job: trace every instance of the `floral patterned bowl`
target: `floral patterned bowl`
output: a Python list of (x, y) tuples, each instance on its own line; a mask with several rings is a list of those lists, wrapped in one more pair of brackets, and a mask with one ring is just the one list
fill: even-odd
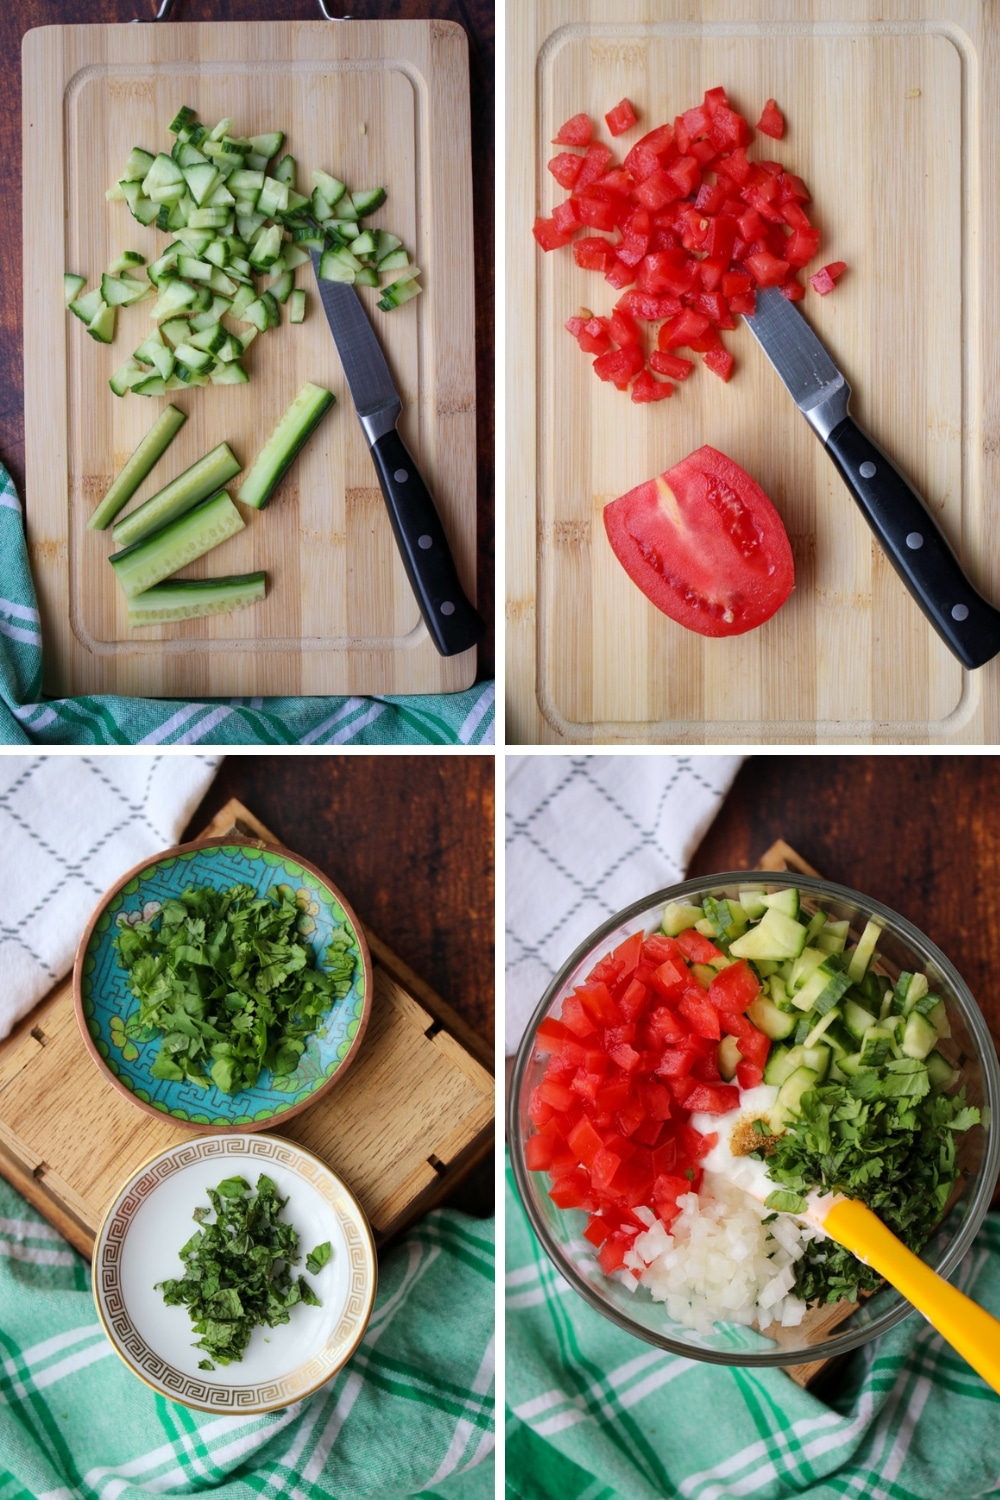
[[(183, 844), (129, 871), (103, 896), (84, 932), (77, 951), (73, 979), (75, 1009), (85, 1045), (101, 1071), (118, 1091), (147, 1113), (195, 1130), (261, 1131), (298, 1113), (341, 1079), (357, 1054), (370, 1015), (372, 983), (371, 959), (360, 924), (341, 894), (317, 868), (282, 849), (259, 842), (229, 836)], [(113, 943), (121, 925), (151, 919), (165, 899), (178, 896), (189, 887), (211, 886), (220, 890), (239, 884), (249, 885), (261, 896), (280, 886), (291, 886), (301, 913), (297, 929), (314, 950), (319, 964), (335, 929), (344, 928), (355, 951), (355, 971), (349, 994), (331, 1006), (308, 1043), (295, 1072), (281, 1077), (264, 1070), (254, 1087), (229, 1095), (210, 1082), (207, 1087), (157, 1078), (150, 1072), (159, 1048), (159, 1036), (144, 1041), (127, 1033), (126, 1022), (139, 1011)]]

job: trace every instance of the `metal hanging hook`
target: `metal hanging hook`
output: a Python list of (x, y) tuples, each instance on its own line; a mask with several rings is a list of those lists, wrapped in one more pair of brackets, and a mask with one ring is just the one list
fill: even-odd
[(151, 18), (147, 17), (133, 17), (132, 25), (142, 21), (159, 21), (169, 19), (169, 13), (175, 0), (161, 0), (155, 15)]

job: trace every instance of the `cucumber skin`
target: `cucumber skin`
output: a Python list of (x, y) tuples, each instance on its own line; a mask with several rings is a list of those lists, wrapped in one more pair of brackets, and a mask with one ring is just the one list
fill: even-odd
[(169, 580), (131, 597), (128, 608), (128, 622), (130, 629), (227, 613), (250, 606), (266, 597), (266, 574), (262, 572), (200, 580)]
[(104, 530), (132, 497), (156, 464), (186, 420), (186, 414), (171, 404), (165, 408), (118, 475), (88, 521), (87, 529)]
[[(258, 455), (250, 472), (236, 493), (236, 498), (243, 503), (259, 510), (264, 508), (293, 461), (326, 413), (335, 403), (335, 396), (329, 391), (310, 382), (303, 388), (282, 417)], [(311, 399), (312, 410), (290, 448), (281, 452), (276, 462), (270, 452), (272, 444), (280, 443), (279, 435), (286, 421), (292, 427), (297, 424), (293, 414), (308, 392)]]
[[(193, 509), (176, 518), (164, 528), (109, 559), (128, 599), (146, 591), (244, 528), (245, 522), (226, 492), (222, 490)], [(210, 529), (197, 529), (202, 519), (210, 522)]]
[[(113, 530), (114, 541), (124, 549), (154, 534), (218, 490), (240, 471), (240, 465), (226, 443), (221, 443), (118, 523)], [(204, 464), (207, 471), (201, 482), (188, 492), (184, 487), (184, 482), (193, 483), (187, 476)], [(210, 466), (207, 460), (215, 460)]]

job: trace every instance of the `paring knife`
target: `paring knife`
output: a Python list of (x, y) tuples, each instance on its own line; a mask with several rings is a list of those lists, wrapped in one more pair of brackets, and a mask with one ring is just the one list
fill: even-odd
[(463, 592), (440, 519), (429, 491), (396, 428), (403, 407), (380, 345), (353, 286), (319, 278), (320, 252), (312, 249), (311, 254), (321, 300), (361, 424), (373, 458), (394, 533), (406, 572), (434, 645), (443, 656), (457, 655), (475, 645), (485, 632), (485, 624)]
[(952, 550), (924, 504), (890, 460), (847, 413), (851, 389), (807, 321), (776, 287), (757, 290), (755, 314), (745, 320), (801, 411), (828, 452), (892, 564), (934, 628), (965, 667), (976, 669), (1000, 653), (1000, 612), (979, 595), (964, 574)]

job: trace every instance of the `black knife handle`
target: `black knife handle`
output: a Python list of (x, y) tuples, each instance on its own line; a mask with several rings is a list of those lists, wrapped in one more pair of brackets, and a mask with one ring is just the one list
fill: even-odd
[(433, 498), (395, 427), (378, 439), (371, 450), (396, 540), (412, 588), (435, 647), (442, 656), (453, 656), (473, 647), (486, 631), (484, 622), (464, 594)]
[(825, 445), (887, 556), (923, 612), (956, 657), (967, 668), (976, 669), (1000, 653), (1000, 612), (981, 597), (966, 577), (949, 544), (921, 500), (884, 453), (849, 416), (832, 429)]

